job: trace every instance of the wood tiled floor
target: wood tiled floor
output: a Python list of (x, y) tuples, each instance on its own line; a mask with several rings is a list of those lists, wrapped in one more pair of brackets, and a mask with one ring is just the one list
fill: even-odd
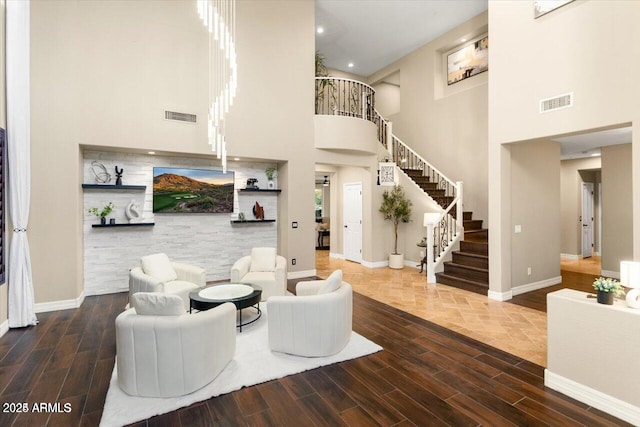
[[(354, 330), (383, 346), (384, 350), (373, 355), (316, 369), (240, 390), (135, 424), (139, 426), (341, 426), (441, 426), (491, 426), (558, 425), (613, 426), (626, 424), (610, 416), (543, 387), (543, 367), (468, 337), (357, 293), (354, 297)], [(10, 331), (0, 339), (0, 403), (41, 402), (71, 403), (71, 413), (0, 413), (0, 426), (98, 426), (115, 357), (114, 320), (126, 302), (127, 293), (87, 298), (80, 309), (39, 314), (39, 326)], [(446, 297), (464, 307), (475, 305), (453, 294)]]

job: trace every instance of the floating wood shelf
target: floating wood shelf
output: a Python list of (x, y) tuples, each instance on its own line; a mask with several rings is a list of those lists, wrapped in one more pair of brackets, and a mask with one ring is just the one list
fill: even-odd
[(105, 185), (97, 184), (82, 184), (82, 189), (89, 189), (112, 190), (146, 190), (146, 185), (111, 185), (103, 184)]
[(106, 223), (108, 224), (92, 224), (92, 228), (96, 228), (117, 227), (124, 227), (149, 226), (153, 226), (156, 224), (154, 223), (120, 223), (112, 224)]
[(245, 223), (249, 224), (249, 223), (253, 224), (258, 223), (272, 223), (277, 221), (274, 219), (265, 219), (263, 220), (231, 220), (230, 222), (233, 224), (241, 224)]
[(264, 192), (279, 193), (283, 190), (279, 189), (252, 189), (248, 188), (250, 189), (239, 189), (239, 192)]

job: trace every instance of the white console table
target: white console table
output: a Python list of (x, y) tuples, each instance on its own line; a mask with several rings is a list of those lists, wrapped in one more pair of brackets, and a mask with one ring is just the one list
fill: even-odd
[(640, 425), (640, 310), (629, 309), (623, 300), (616, 300), (614, 305), (598, 304), (594, 295), (590, 298), (588, 293), (566, 289), (547, 294), (548, 345), (547, 366), (545, 373), (545, 385), (550, 388), (611, 414), (635, 425)]

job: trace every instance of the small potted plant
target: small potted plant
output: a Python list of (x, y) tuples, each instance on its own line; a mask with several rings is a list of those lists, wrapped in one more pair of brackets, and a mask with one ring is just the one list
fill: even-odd
[(404, 259), (403, 254), (398, 253), (398, 225), (401, 223), (407, 223), (411, 220), (412, 202), (406, 198), (403, 188), (399, 185), (395, 185), (392, 191), (384, 191), (382, 204), (378, 210), (384, 215), (384, 219), (392, 221), (394, 225), (394, 251), (389, 256), (389, 267), (395, 269), (402, 269), (404, 265)]
[(88, 212), (100, 218), (101, 224), (106, 224), (106, 218), (113, 210), (114, 206), (112, 202), (109, 202), (108, 204), (104, 206), (101, 210), (95, 207), (89, 209)]
[(597, 293), (597, 299), (598, 303), (611, 305), (613, 304), (614, 296), (619, 296), (624, 295), (624, 291), (620, 282), (614, 279), (602, 277), (600, 277), (594, 280), (593, 286)]
[(267, 188), (270, 189), (275, 189), (275, 185), (274, 178), (277, 177), (277, 169), (274, 167), (270, 167), (266, 168), (265, 172), (267, 179)]

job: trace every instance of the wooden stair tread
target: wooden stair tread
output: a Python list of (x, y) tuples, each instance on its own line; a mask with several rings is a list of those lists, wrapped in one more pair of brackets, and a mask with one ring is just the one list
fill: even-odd
[(454, 276), (450, 276), (444, 273), (436, 273), (436, 282), (442, 284), (477, 293), (486, 296), (487, 292), (489, 288), (488, 284), (484, 283), (477, 282), (472, 280), (460, 278)]
[[(484, 259), (488, 259), (488, 255), (480, 254), (472, 252), (466, 252), (462, 250), (458, 251), (453, 251), (452, 253), (461, 255), (469, 257), (479, 258)], [(478, 242), (473, 242), (476, 243), (480, 243)]]
[(488, 269), (472, 266), (456, 263), (455, 263), (451, 261), (446, 261), (448, 262), (444, 262), (444, 265), (448, 265), (454, 267), (471, 270), (484, 273), (488, 273)]

